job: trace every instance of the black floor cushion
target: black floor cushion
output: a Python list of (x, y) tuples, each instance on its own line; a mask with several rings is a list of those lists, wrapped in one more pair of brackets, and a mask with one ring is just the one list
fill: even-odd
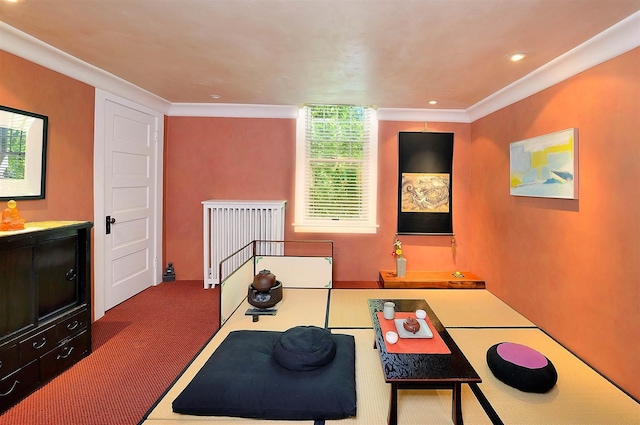
[[(356, 415), (355, 350), (354, 336), (339, 334), (332, 335), (335, 346), (335, 354), (330, 362), (309, 370), (297, 371), (288, 369), (280, 365), (273, 356), (274, 344), (282, 337), (283, 331), (232, 331), (220, 345), (193, 379), (173, 402), (173, 411), (177, 413), (204, 416), (226, 416), (250, 418), (291, 420), (314, 420), (341, 419)], [(319, 341), (316, 334), (310, 341)], [(321, 347), (328, 342), (323, 337)]]
[(487, 364), (494, 375), (501, 381), (510, 386), (526, 392), (541, 393), (545, 393), (555, 386), (558, 377), (557, 372), (552, 362), (539, 352), (529, 347), (519, 344), (508, 342), (504, 342), (494, 345), (487, 350)]

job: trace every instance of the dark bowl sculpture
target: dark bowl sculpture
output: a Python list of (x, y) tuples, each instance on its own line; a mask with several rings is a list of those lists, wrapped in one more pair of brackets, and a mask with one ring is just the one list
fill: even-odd
[(276, 281), (275, 285), (271, 287), (266, 291), (260, 291), (255, 288), (253, 284), (249, 284), (247, 299), (248, 303), (256, 308), (263, 309), (271, 308), (283, 299), (283, 290), (281, 281)]

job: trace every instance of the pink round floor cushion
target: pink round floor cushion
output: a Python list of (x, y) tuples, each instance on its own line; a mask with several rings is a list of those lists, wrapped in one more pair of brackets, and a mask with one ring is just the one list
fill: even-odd
[(487, 364), (494, 375), (501, 381), (508, 385), (525, 392), (544, 393), (550, 390), (557, 383), (557, 372), (551, 361), (542, 354), (535, 350), (527, 346), (515, 343), (506, 342), (493, 345), (487, 352)]

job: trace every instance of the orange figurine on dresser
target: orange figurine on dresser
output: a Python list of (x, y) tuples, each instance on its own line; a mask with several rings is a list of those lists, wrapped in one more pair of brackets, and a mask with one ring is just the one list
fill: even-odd
[(0, 223), (0, 231), (17, 230), (25, 229), (24, 228), (25, 219), (20, 218), (19, 212), (17, 208), (17, 204), (15, 200), (10, 200), (7, 204), (8, 208), (5, 209), (2, 214), (2, 220)]

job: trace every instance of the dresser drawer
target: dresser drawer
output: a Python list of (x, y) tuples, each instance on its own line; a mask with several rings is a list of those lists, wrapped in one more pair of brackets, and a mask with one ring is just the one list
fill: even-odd
[(4, 411), (34, 390), (39, 380), (39, 371), (38, 362), (34, 360), (22, 368), (10, 375), (0, 380), (0, 411)]
[(19, 348), (17, 344), (14, 344), (0, 351), (0, 378), (4, 377), (14, 372), (18, 369), (20, 364), (19, 359)]
[(55, 325), (49, 327), (25, 340), (20, 342), (20, 353), (21, 363), (25, 364), (41, 356), (56, 346), (59, 340), (56, 335), (56, 329)]
[(63, 320), (57, 324), (57, 336), (58, 340), (62, 340), (76, 334), (80, 332), (88, 327), (90, 318), (89, 311), (85, 309), (75, 314), (68, 318)]
[(90, 342), (89, 332), (85, 331), (71, 339), (67, 340), (40, 358), (40, 372), (42, 380), (45, 381), (65, 370), (82, 358), (89, 352)]

